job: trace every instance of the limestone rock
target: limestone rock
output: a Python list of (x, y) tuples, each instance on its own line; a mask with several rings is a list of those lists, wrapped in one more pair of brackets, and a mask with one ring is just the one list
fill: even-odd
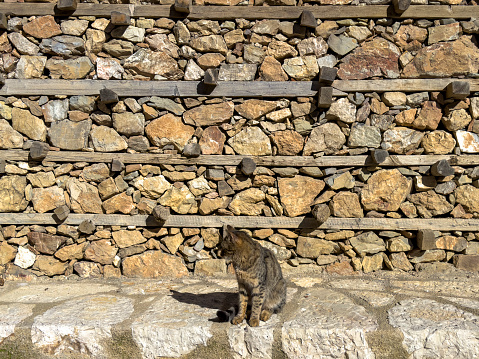
[(312, 155), (311, 154), (324, 151), (327, 154), (331, 154), (341, 149), (344, 144), (346, 143), (346, 139), (343, 133), (340, 129), (338, 125), (334, 123), (329, 122), (322, 125), (316, 127), (312, 130), (310, 135), (304, 147), (303, 154), (306, 156)]
[(456, 202), (462, 205), (468, 213), (479, 213), (479, 189), (468, 184), (458, 187), (454, 192), (456, 198)]
[(351, 127), (350, 135), (348, 141), (348, 147), (370, 147), (379, 148), (381, 141), (381, 134), (380, 129), (375, 126), (369, 126), (365, 124), (359, 123), (354, 123)]
[(286, 42), (282, 41), (273, 40), (268, 46), (267, 53), (268, 56), (272, 57), (277, 60), (282, 60), (286, 58), (295, 57), (299, 54), (298, 53), (297, 50)]
[(431, 130), (435, 130), (440, 122), (442, 117), (442, 112), (440, 107), (436, 102), (432, 101), (425, 101), (423, 104), (421, 109), (416, 119), (412, 122), (412, 126), (417, 129), (423, 130), (426, 129)]
[(53, 122), (48, 131), (48, 136), (52, 145), (65, 150), (81, 150), (87, 146), (88, 142), (88, 138), (92, 124), (90, 119), (78, 122), (74, 122), (66, 119), (65, 120)]
[(459, 110), (451, 111), (446, 118), (445, 116), (442, 121), (446, 128), (450, 131), (455, 131), (464, 129), (471, 121), (472, 120), (470, 115), (469, 115), (465, 109), (461, 109)]
[(128, 57), (132, 55), (134, 51), (134, 46), (131, 42), (115, 39), (103, 44), (103, 49), (108, 53), (114, 57), (121, 59), (127, 58)]
[(15, 265), (21, 268), (26, 269), (30, 267), (34, 264), (36, 257), (36, 255), (26, 247), (19, 246), (17, 250), (17, 251), (14, 262)]
[(338, 55), (343, 56), (355, 49), (359, 45), (356, 39), (342, 35), (338, 36), (331, 34), (328, 39), (328, 45), (330, 49)]
[(124, 276), (131, 277), (151, 278), (170, 277), (180, 278), (178, 277), (188, 276), (188, 271), (181, 258), (175, 256), (169, 255), (157, 250), (155, 251), (150, 250), (141, 254), (128, 257), (122, 261), (122, 272)]
[(261, 215), (264, 205), (264, 201), (266, 197), (263, 191), (259, 189), (255, 188), (249, 188), (235, 195), (228, 207), (235, 215), (244, 215), (257, 216)]
[(257, 70), (257, 64), (250, 64), (244, 63), (246, 64), (221, 64), (219, 72), (218, 81), (254, 81)]
[(106, 214), (117, 213), (130, 214), (135, 207), (132, 197), (128, 195), (124, 192), (116, 195), (108, 199), (103, 202), (102, 206)]
[(287, 130), (283, 131), (277, 131), (272, 134), (271, 139), (278, 149), (278, 155), (292, 155), (290, 156), (298, 155), (303, 149), (304, 142), (304, 138), (297, 132), (293, 130)]
[(235, 150), (235, 152), (241, 155), (250, 155), (254, 156), (259, 155), (272, 155), (272, 150), (271, 143), (269, 139), (263, 131), (258, 127), (246, 127), (237, 134), (228, 140), (228, 144)]
[(0, 265), (4, 265), (13, 261), (15, 258), (17, 251), (17, 249), (6, 242), (1, 242), (0, 245)]
[(331, 211), (333, 216), (337, 217), (348, 218), (360, 218), (364, 216), (362, 208), (357, 194), (350, 192), (340, 192), (334, 196), (330, 203)]
[(47, 123), (59, 121), (66, 119), (68, 115), (69, 103), (68, 99), (63, 100), (56, 100), (50, 101), (42, 106), (42, 110), (45, 122)]
[(421, 144), (427, 154), (446, 154), (451, 153), (454, 149), (456, 142), (451, 134), (445, 131), (440, 130), (436, 130), (426, 134), (423, 138)]
[(31, 21), (27, 22), (23, 27), (23, 31), (30, 35), (34, 37), (43, 39), (62, 34), (60, 27), (55, 21), (54, 17), (50, 15), (45, 16), (41, 16), (36, 18)]
[(21, 54), (34, 56), (38, 54), (39, 50), (39, 47), (30, 41), (26, 38), (20, 33), (16, 32), (15, 32), (8, 34), (8, 38), (10, 41), (18, 51)]
[(31, 114), (30, 111), (17, 108), (12, 108), (12, 127), (17, 131), (25, 135), (31, 139), (34, 140), (45, 142), (47, 133), (47, 129), (42, 119), (39, 118)]
[(200, 260), (195, 263), (195, 269), (194, 274), (199, 275), (214, 276), (219, 274), (223, 274), (227, 273), (227, 268), (226, 263), (224, 259), (207, 259), (205, 260)]
[(128, 146), (127, 142), (113, 129), (109, 127), (103, 126), (99, 126), (91, 129), (90, 135), (95, 151), (102, 152), (112, 152), (121, 151), (127, 148)]
[(476, 47), (472, 42), (470, 36), (463, 36), (456, 41), (439, 43), (420, 49), (414, 59), (403, 69), (403, 76), (407, 78), (411, 78), (450, 77), (454, 77), (462, 75), (466, 75), (477, 72), (479, 67), (479, 55)]
[(83, 79), (92, 71), (94, 67), (92, 63), (88, 57), (78, 57), (80, 58), (72, 59), (62, 60), (51, 58), (47, 61), (45, 66), (50, 72), (50, 76), (56, 79), (60, 78), (67, 79)]
[(390, 152), (401, 154), (405, 154), (410, 151), (417, 149), (424, 135), (424, 133), (407, 128), (403, 127), (397, 127), (393, 129), (386, 130), (383, 135), (383, 141), (381, 145), (382, 148)]
[(275, 101), (267, 101), (255, 99), (245, 100), (242, 104), (235, 106), (235, 111), (239, 113), (242, 116), (249, 120), (254, 120), (258, 119), (262, 116), (276, 109), (277, 105)]
[(193, 135), (194, 131), (194, 128), (190, 126), (184, 125), (180, 118), (169, 113), (158, 118), (154, 120), (147, 125), (145, 129), (146, 135), (153, 145), (162, 147), (168, 144), (173, 144), (181, 152), (186, 144)]
[(470, 153), (475, 153), (479, 152), (479, 137), (477, 134), (470, 132), (459, 130), (455, 133), (457, 141), (457, 142), (460, 148), (461, 152)]
[(23, 137), (20, 133), (13, 129), (10, 125), (3, 117), (0, 121), (0, 149), (22, 148), (23, 144)]
[(342, 98), (332, 103), (329, 109), (326, 114), (326, 118), (334, 120), (339, 120), (346, 123), (351, 123), (355, 122), (356, 118), (356, 106), (349, 102), (348, 98)]
[(234, 104), (230, 101), (217, 104), (206, 105), (202, 105), (189, 110), (185, 112), (183, 116), (185, 123), (189, 125), (202, 126), (209, 126), (218, 125), (222, 123), (230, 121), (231, 117), (233, 116)]
[(78, 261), (80, 262), (76, 262), (73, 266), (75, 272), (82, 278), (97, 278), (102, 276), (102, 271), (101, 267), (102, 266), (97, 263), (90, 262), (84, 261)]
[(156, 199), (160, 197), (165, 191), (171, 188), (171, 184), (167, 181), (163, 175), (155, 176), (145, 178), (142, 176), (137, 177), (133, 182), (133, 186), (140, 190), (143, 195), (149, 198)]
[(33, 56), (23, 55), (18, 62), (16, 67), (15, 74), (15, 78), (22, 79), (39, 78), (42, 76), (45, 66), (47, 62), (47, 56)]
[(50, 39), (43, 39), (40, 45), (40, 50), (44, 53), (65, 57), (80, 56), (84, 54), (85, 50), (85, 45), (84, 41), (80, 38), (74, 36), (64, 35), (62, 36), (56, 36)]
[(161, 51), (153, 51), (145, 49), (140, 49), (132, 55), (124, 60), (123, 68), (129, 68), (134, 70), (143, 75), (152, 77), (157, 76), (170, 80), (180, 80), (183, 76), (183, 71), (180, 70), (176, 61), (166, 53)]
[(76, 244), (65, 246), (61, 248), (55, 252), (54, 256), (62, 261), (69, 261), (73, 259), (75, 259), (79, 260), (83, 258), (83, 254), (85, 249), (88, 244), (89, 243), (85, 242), (81, 244)]
[(449, 24), (436, 26), (428, 28), (429, 33), (428, 40), (428, 46), (442, 41), (449, 41), (456, 40), (461, 36), (462, 32), (461, 26), (459, 22)]
[(39, 213), (45, 213), (65, 204), (65, 199), (63, 190), (56, 186), (46, 188), (34, 188), (33, 191), (32, 201), (34, 210)]
[(116, 244), (119, 248), (126, 248), (131, 246), (140, 244), (146, 242), (146, 238), (137, 230), (121, 230), (112, 232), (113, 239)]
[(96, 67), (97, 77), (104, 80), (115, 79), (121, 79), (124, 72), (123, 68), (118, 61), (114, 59), (110, 59), (106, 58), (106, 59), (98, 57), (96, 61)]
[(135, 43), (143, 42), (144, 40), (146, 30), (143, 28), (141, 28), (133, 26), (119, 26), (115, 28), (111, 31), (111, 33), (112, 37), (117, 38)]
[(339, 245), (334, 242), (316, 238), (312, 237), (307, 237), (299, 236), (297, 240), (297, 245), (296, 250), (297, 254), (304, 258), (308, 258), (315, 259), (322, 255), (328, 255), (337, 252), (339, 249)]
[(201, 153), (205, 155), (216, 154), (222, 154), (226, 137), (222, 131), (216, 126), (210, 126), (205, 128), (198, 143), (199, 143), (201, 149)]
[(383, 268), (383, 255), (382, 253), (378, 253), (372, 256), (365, 256), (363, 259), (362, 264), (362, 268), (364, 273), (369, 273), (380, 270)]
[(183, 185), (181, 188), (171, 187), (160, 197), (159, 202), (161, 205), (169, 207), (179, 214), (193, 214), (197, 212), (197, 204), (194, 196), (189, 190), (187, 186)]
[(25, 198), (26, 177), (16, 175), (10, 176), (5, 176), (0, 178), (0, 212), (18, 212), (22, 211), (26, 209), (28, 203)]
[(50, 256), (42, 255), (38, 255), (32, 268), (39, 271), (50, 277), (52, 276), (61, 275), (65, 272), (68, 267), (68, 263), (60, 261)]
[(88, 20), (69, 20), (61, 22), (60, 26), (63, 34), (68, 35), (76, 36), (80, 36), (85, 32), (88, 27), (89, 23)]
[(386, 247), (384, 241), (380, 238), (373, 232), (365, 232), (355, 237), (350, 238), (349, 240), (354, 249), (358, 254), (362, 256), (366, 254), (373, 254), (385, 251)]
[(346, 80), (353, 79), (364, 79), (376, 76), (383, 76), (387, 78), (398, 78), (400, 73), (398, 65), (398, 60), (401, 53), (399, 49), (392, 43), (379, 37), (369, 41), (362, 43), (360, 47), (356, 49), (350, 54), (343, 58), (337, 74), (339, 78)]
[(86, 248), (84, 254), (84, 258), (87, 260), (105, 265), (112, 264), (115, 256), (118, 250), (109, 240), (103, 239), (102, 240), (94, 241), (89, 244)]
[(226, 55), (228, 49), (225, 41), (223, 37), (219, 35), (209, 35), (195, 38), (190, 41), (190, 46), (196, 50), (196, 51), (205, 53), (208, 52), (217, 52)]
[[(453, 210), (454, 206), (446, 200), (446, 198), (438, 194), (435, 191), (431, 190), (430, 191), (412, 194), (409, 199), (410, 201), (418, 206), (418, 211), (420, 211), (420, 207), (426, 208), (429, 215), (429, 213), (433, 216), (445, 214)], [(423, 217), (425, 216), (423, 213)]]
[(363, 189), (361, 195), (361, 201), (365, 210), (384, 211), (384, 212), (397, 211), (400, 205), (406, 198), (410, 191), (412, 183), (396, 169), (390, 170), (380, 170), (374, 173), (368, 180), (366, 185)]
[(288, 81), (288, 76), (281, 66), (281, 63), (272, 56), (266, 56), (263, 61), (259, 69), (259, 73), (260, 77), (263, 81)]
[(309, 81), (313, 79), (319, 72), (319, 68), (315, 56), (305, 56), (303, 57), (294, 57), (289, 59), (285, 59), (282, 66), (284, 70), (288, 75), (296, 80), (305, 81)]
[(281, 203), (283, 206), (287, 215), (293, 217), (310, 212), (313, 201), (323, 189), (325, 185), (323, 181), (303, 176), (298, 175), (292, 178), (282, 178), (278, 179), (278, 186)]
[(159, 51), (163, 51), (175, 59), (179, 57), (179, 50), (178, 46), (172, 43), (168, 38), (167, 34), (154, 34), (146, 37), (145, 42), (149, 45), (152, 50)]
[(145, 118), (142, 113), (137, 113), (126, 112), (122, 113), (114, 113), (112, 116), (113, 122), (113, 126), (118, 133), (123, 134), (127, 136), (138, 135), (142, 135), (144, 130)]
[(96, 187), (85, 182), (81, 182), (75, 178), (69, 178), (66, 183), (65, 186), (70, 196), (71, 205), (71, 209), (76, 213), (102, 213), (101, 201)]

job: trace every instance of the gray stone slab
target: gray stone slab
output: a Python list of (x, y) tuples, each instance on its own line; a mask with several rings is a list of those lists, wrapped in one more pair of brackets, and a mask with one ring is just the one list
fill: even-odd
[(430, 299), (412, 298), (401, 302), (388, 311), (389, 322), (392, 326), (400, 329), (404, 337), (403, 344), (411, 358), (475, 358), (479, 357), (479, 317), (448, 304), (443, 304)]
[(15, 306), (9, 305), (0, 305), (0, 345), (3, 341), (3, 340), (13, 334), (16, 326), (21, 322), (28, 317), (32, 315), (32, 311), (35, 305), (29, 304), (15, 304)]
[(42, 351), (60, 356), (65, 351), (69, 351), (73, 348), (78, 352), (97, 358), (106, 358), (107, 354), (103, 344), (105, 340), (111, 338), (111, 330), (113, 326), (120, 323), (129, 318), (134, 309), (132, 300), (125, 297), (106, 295), (94, 295), (96, 296), (83, 297), (65, 302), (48, 310), (40, 316), (35, 317), (31, 330), (32, 343)]
[(366, 312), (365, 308), (355, 304), (343, 294), (327, 289), (313, 288), (301, 298), (299, 310), (292, 314), (293, 319), (284, 323), (282, 330), (282, 348), (289, 358), (301, 359), (326, 358), (375, 358), (374, 354), (366, 341), (366, 334), (377, 329), (377, 321), (371, 315)]

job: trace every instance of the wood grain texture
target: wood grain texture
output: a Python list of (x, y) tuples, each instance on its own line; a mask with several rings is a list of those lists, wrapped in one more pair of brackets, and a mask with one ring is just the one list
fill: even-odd
[[(46, 79), (6, 79), (5, 84), (0, 90), (0, 96), (68, 95), (99, 95), (101, 89), (109, 88), (122, 97), (141, 97), (148, 96), (171, 97), (248, 97), (252, 98), (273, 97), (289, 98), (294, 97), (307, 97), (316, 96), (320, 86), (317, 81), (291, 81), (279, 82), (257, 81), (219, 81), (217, 87), (205, 86), (202, 82), (194, 81), (145, 81), (123, 80), (68, 80)], [(443, 79), (413, 79), (385, 80), (337, 80), (333, 82), (333, 96), (346, 96), (348, 92), (375, 92), (398, 91), (402, 92), (443, 91), (449, 83), (457, 79), (447, 78)], [(463, 79), (469, 83), (471, 92), (479, 91), (479, 79)]]
[[(298, 19), (304, 9), (311, 11), (316, 19), (372, 18), (383, 18), (387, 17), (405, 19), (409, 18), (416, 19), (437, 19), (444, 18), (469, 19), (479, 16), (479, 11), (476, 6), (419, 5), (410, 6), (405, 12), (399, 15), (394, 12), (392, 5), (342, 6), (319, 6), (314, 6), (192, 6), (190, 14), (186, 17), (192, 20), (206, 19), (215, 20), (233, 20), (237, 18), (243, 18), (251, 20), (258, 19), (276, 19), (285, 20)], [(0, 12), (18, 16), (47, 15), (94, 16), (109, 17), (112, 11), (117, 11), (127, 13), (134, 17), (158, 18), (162, 17), (177, 18), (185, 18), (185, 14), (175, 11), (173, 6), (167, 5), (104, 4), (80, 3), (75, 11), (60, 13), (56, 10), (54, 4), (36, 3), (0, 3)]]
[[(156, 221), (153, 216), (141, 215), (134, 216), (111, 214), (70, 214), (62, 224), (78, 225), (85, 220), (91, 220), (94, 225), (116, 225), (127, 226), (168, 227), (209, 228), (213, 227), (220, 228), (227, 224), (240, 228), (280, 228), (313, 230), (318, 229), (378, 230), (407, 230), (430, 229), (442, 231), (476, 231), (479, 226), (479, 219), (455, 219), (451, 218), (431, 219), (350, 218), (330, 218), (324, 223), (318, 227), (318, 223), (315, 219), (307, 217), (298, 217), (292, 218), (288, 217), (208, 216), (184, 215), (172, 215), (162, 224)], [(50, 225), (59, 224), (50, 213), (38, 214), (10, 213), (0, 213), (0, 225)]]
[[(232, 155), (201, 155), (195, 158), (187, 158), (180, 155), (137, 153), (133, 154), (127, 153), (114, 153), (63, 151), (49, 151), (45, 161), (62, 162), (69, 162), (110, 163), (114, 158), (126, 164), (160, 164), (183, 165), (238, 165), (244, 157), (251, 157), (258, 166), (297, 167), (339, 167), (362, 166), (375, 166), (370, 157), (365, 155), (351, 156), (326, 156), (315, 158), (311, 156), (254, 156)], [(441, 160), (447, 160), (451, 165), (466, 166), (472, 166), (479, 165), (479, 155), (463, 155), (459, 156), (453, 155), (390, 155), (386, 160), (377, 166), (384, 167), (394, 167), (428, 165), (432, 165)], [(19, 150), (0, 150), (0, 159), (15, 161), (28, 161), (29, 151)]]

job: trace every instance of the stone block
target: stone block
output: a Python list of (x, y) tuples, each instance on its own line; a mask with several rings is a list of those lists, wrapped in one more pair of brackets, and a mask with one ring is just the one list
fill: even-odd
[(78, 230), (82, 233), (87, 234), (92, 234), (95, 230), (95, 225), (89, 220), (85, 220), (78, 226)]
[(49, 151), (49, 146), (47, 143), (36, 141), (35, 140), (30, 148), (29, 154), (29, 158), (35, 161), (40, 161), (44, 159), (47, 155)]
[(191, 0), (175, 0), (174, 7), (176, 11), (181, 13), (188, 14), (190, 13), (191, 9)]
[(198, 157), (201, 153), (201, 149), (199, 144), (197, 143), (188, 143), (190, 144), (186, 144), (183, 150), (183, 155), (187, 157)]
[(397, 14), (401, 14), (408, 9), (411, 4), (411, 0), (392, 0), (393, 6), (394, 6), (394, 10)]
[(101, 89), (100, 92), (100, 101), (104, 103), (104, 104), (108, 104), (115, 103), (119, 101), (118, 95), (112, 90), (108, 89)]
[(446, 88), (446, 96), (447, 98), (458, 99), (463, 99), (469, 96), (470, 94), (470, 83), (466, 81), (454, 81), (450, 83), (449, 83)]
[(153, 209), (152, 214), (157, 221), (163, 222), (167, 220), (170, 215), (170, 211), (169, 207), (161, 206), (163, 205), (158, 205)]
[(370, 153), (372, 161), (376, 164), (379, 164), (384, 162), (389, 156), (389, 155), (388, 151), (379, 149), (375, 149), (377, 150), (372, 150)]
[(311, 11), (307, 10), (303, 10), (303, 11), (300, 18), (300, 25), (304, 27), (309, 28), (315, 29), (317, 25), (317, 23), (316, 19), (314, 15)]
[(333, 92), (333, 88), (331, 87), (320, 87), (320, 88), (318, 92), (318, 107), (321, 108), (326, 108), (330, 107), (333, 101), (332, 98)]
[(444, 177), (454, 175), (454, 170), (450, 165), (447, 160), (441, 160), (437, 162), (431, 167), (431, 174), (434, 176), (442, 176)]
[(337, 73), (337, 69), (332, 67), (321, 66), (319, 76), (319, 82), (322, 84), (331, 85), (334, 81), (336, 78)]
[(479, 255), (466, 255), (458, 254), (453, 257), (453, 262), (456, 267), (457, 268), (469, 271), (479, 271)]
[(8, 25), (8, 21), (6, 15), (4, 13), (0, 13), (0, 29), (7, 29)]
[(327, 204), (318, 204), (313, 207), (312, 212), (313, 215), (320, 225), (327, 221), (331, 214), (331, 210)]
[(111, 14), (111, 18), (110, 20), (112, 25), (124, 25), (129, 26), (131, 22), (131, 19), (129, 14), (124, 13), (116, 11), (112, 11)]
[(4, 159), (0, 159), (0, 174), (4, 174), (5, 172), (6, 161)]
[(436, 240), (434, 232), (431, 230), (426, 229), (422, 230), (419, 230), (417, 234), (417, 245), (419, 249), (423, 250), (436, 249)]
[(111, 171), (114, 172), (119, 172), (125, 169), (125, 165), (119, 160), (115, 159), (113, 159), (111, 163)]
[(61, 221), (63, 222), (68, 216), (70, 214), (70, 210), (68, 206), (64, 205), (61, 206), (56, 208), (54, 211), (55, 216)]
[(211, 69), (207, 69), (204, 76), (204, 84), (210, 86), (216, 86), (218, 82), (219, 74), (219, 69), (209, 68)]
[(256, 168), (256, 164), (252, 158), (246, 157), (244, 158), (243, 158), (240, 164), (240, 168), (243, 174), (248, 175), (246, 176), (252, 175), (254, 171)]
[(75, 11), (77, 7), (77, 0), (58, 0), (56, 7), (57, 10), (62, 11)]

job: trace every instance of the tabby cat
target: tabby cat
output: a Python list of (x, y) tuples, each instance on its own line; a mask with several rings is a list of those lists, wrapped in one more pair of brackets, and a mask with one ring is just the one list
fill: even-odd
[(235, 325), (242, 323), (246, 316), (248, 301), (250, 301), (251, 307), (251, 314), (248, 322), (250, 326), (254, 327), (258, 326), (260, 319), (265, 322), (270, 318), (272, 314), (281, 311), (286, 301), (286, 283), (283, 278), (280, 266), (274, 255), (270, 250), (263, 247), (243, 231), (239, 231), (228, 225), (225, 230), (225, 234), (223, 239), (220, 244), (221, 255), (230, 259), (234, 267), (238, 283), (239, 291), (239, 305), (238, 312), (231, 322)]

